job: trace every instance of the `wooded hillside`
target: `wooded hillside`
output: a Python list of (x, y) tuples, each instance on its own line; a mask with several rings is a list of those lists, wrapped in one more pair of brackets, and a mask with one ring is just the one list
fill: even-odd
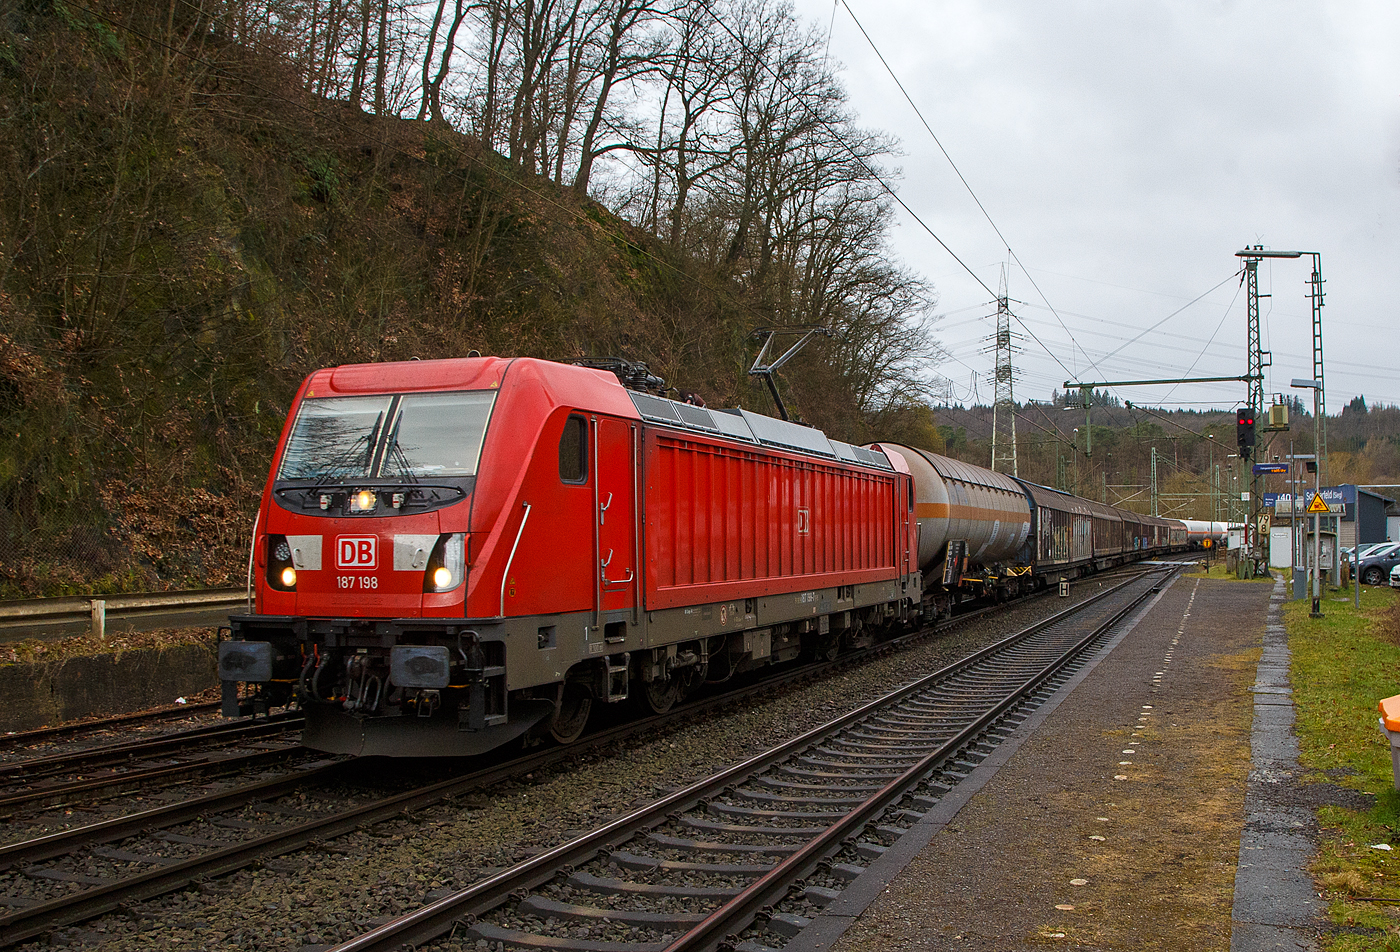
[(822, 324), (837, 333), (788, 366), (786, 399), (805, 419), (851, 441), (886, 433), (926, 444), (938, 441), (916, 377), (933, 348), (925, 326), (932, 290), (886, 255), (888, 142), (855, 127), (815, 34), (779, 5), (632, 2), (405, 5), (378, 0), (282, 2), (4, 0), (0, 15), (0, 396), (0, 588), (9, 594), (225, 583), (241, 579), (252, 510), (291, 394), (302, 376), (319, 365), (485, 352), (550, 357), (625, 356), (711, 401), (771, 410), (770, 397), (746, 377), (757, 327)]
[[(825, 36), (771, 0), (0, 0), (0, 446), (0, 596), (241, 584), (252, 514), (291, 395), (306, 372), (336, 363), (489, 353), (568, 359), (611, 355), (644, 362), (671, 384), (715, 403), (773, 412), (770, 395), (747, 376), (761, 328), (822, 326), (831, 329), (783, 370), (784, 400), (803, 419), (848, 442), (890, 438), (988, 463), (974, 411), (930, 408), (924, 381), (936, 361), (932, 286), (888, 251), (895, 142), (859, 126), (825, 52)], [(1031, 479), (1062, 482), (1071, 413), (1046, 432), (1021, 432)], [(1140, 460), (1154, 420), (1121, 420), (1115, 411), (1095, 418), (1094, 445), (1107, 447), (1122, 426), (1138, 428), (1115, 458)], [(1396, 426), (1373, 434), (1374, 410), (1361, 414), (1354, 453), (1392, 472)], [(1199, 450), (1172, 455), (1182, 472), (1206, 471)], [(1081, 485), (1092, 496), (1094, 464), (1086, 460)]]

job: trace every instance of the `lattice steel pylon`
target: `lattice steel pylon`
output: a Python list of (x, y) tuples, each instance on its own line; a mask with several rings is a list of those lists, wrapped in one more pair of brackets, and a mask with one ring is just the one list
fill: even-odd
[[(1312, 343), (1313, 371), (1319, 410), (1315, 420), (1316, 434), (1314, 451), (1322, 483), (1327, 481), (1327, 460), (1325, 430), (1325, 391), (1323, 386), (1322, 311), (1324, 298), (1319, 252), (1268, 250), (1257, 244), (1235, 253), (1243, 262), (1248, 293), (1249, 405), (1257, 422), (1263, 413), (1263, 371), (1270, 365), (1269, 354), (1260, 348), (1257, 267), (1260, 260), (1273, 258), (1292, 259), (1308, 256), (1312, 258), (1313, 270), (1309, 281), (1312, 304)], [(1257, 523), (1262, 502), (1263, 478), (1256, 471), (1251, 484), (1250, 523)], [(1262, 564), (1264, 553), (1264, 540), (1256, 535), (1254, 553), (1255, 561)], [(1241, 451), (1247, 457), (1248, 448)]]
[(1015, 417), (1013, 353), (1015, 348), (1011, 326), (1006, 269), (1003, 265), (997, 301), (997, 322), (994, 341), (995, 361), (991, 467), (993, 471), (1006, 472), (1008, 463), (1010, 474), (1018, 476)]
[(1322, 409), (1317, 421), (1318, 437), (1316, 451), (1323, 481), (1328, 480), (1327, 465), (1326, 411), (1322, 335), (1322, 310), (1324, 302), (1323, 281), (1321, 272), (1320, 253), (1310, 252), (1313, 262), (1313, 270), (1309, 279), (1312, 314), (1312, 337), (1313, 377), (1319, 384), (1319, 405)]
[(1258, 258), (1250, 257), (1244, 259), (1247, 288), (1247, 329), (1248, 393), (1246, 405), (1252, 412), (1252, 417), (1257, 420), (1263, 409), (1263, 378), (1264, 356), (1261, 346), (1260, 317), (1257, 270)]

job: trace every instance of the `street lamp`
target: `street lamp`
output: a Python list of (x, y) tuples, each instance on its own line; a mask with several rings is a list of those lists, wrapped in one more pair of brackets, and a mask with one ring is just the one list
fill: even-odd
[[(1310, 618), (1324, 618), (1320, 610), (1320, 546), (1319, 515), (1312, 512), (1313, 554), (1310, 569), (1312, 576), (1312, 603)], [(1310, 389), (1314, 392), (1314, 452), (1318, 453), (1318, 438), (1322, 381), (1313, 379), (1294, 378), (1291, 382), (1291, 388)], [(1315, 498), (1320, 498), (1320, 475), (1321, 461), (1319, 457), (1314, 465), (1315, 483)]]

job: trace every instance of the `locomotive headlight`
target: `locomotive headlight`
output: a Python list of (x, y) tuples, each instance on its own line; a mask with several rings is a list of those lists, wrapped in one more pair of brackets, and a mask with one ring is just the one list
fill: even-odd
[(348, 503), (350, 513), (362, 513), (375, 511), (378, 502), (376, 494), (369, 490), (361, 490), (350, 497)]
[(295, 591), (297, 574), (293, 561), (293, 554), (287, 536), (279, 534), (268, 534), (267, 539), (266, 581), (273, 590), (288, 591)]
[(424, 577), (424, 592), (445, 592), (456, 588), (463, 581), (465, 570), (465, 535), (461, 533), (440, 534), (427, 561)]

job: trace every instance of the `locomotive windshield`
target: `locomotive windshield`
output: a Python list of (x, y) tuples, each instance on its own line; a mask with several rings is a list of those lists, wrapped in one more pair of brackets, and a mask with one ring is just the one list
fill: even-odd
[(392, 480), (476, 475), (483, 435), (495, 400), (494, 390), (306, 399), (302, 402), (278, 472), (278, 479), (333, 481), (373, 478)]

